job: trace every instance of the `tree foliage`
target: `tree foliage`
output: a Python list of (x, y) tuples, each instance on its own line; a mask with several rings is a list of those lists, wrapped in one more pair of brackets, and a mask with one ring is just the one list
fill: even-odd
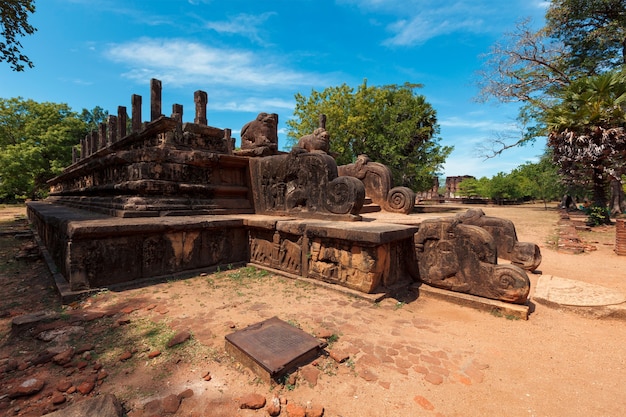
[(9, 200), (29, 198), (39, 198), (46, 195), (48, 188), (45, 182), (58, 174), (71, 163), (71, 148), (79, 143), (88, 131), (87, 126), (66, 104), (42, 103), (19, 98), (0, 99), (0, 200)]
[(608, 69), (618, 67), (626, 63), (626, 5), (624, 0), (553, 0), (551, 5), (546, 14), (546, 33), (552, 38), (560, 40), (565, 46), (568, 52), (565, 58), (564, 65), (569, 68), (575, 68), (587, 75), (597, 75)]
[(560, 103), (545, 112), (545, 120), (549, 130), (548, 143), (554, 153), (554, 159), (567, 179), (573, 183), (583, 184), (591, 182), (594, 194), (594, 205), (605, 206), (607, 201), (606, 190), (610, 179), (618, 181), (626, 170), (626, 78), (623, 72), (613, 71), (598, 75), (579, 79), (560, 92)]
[[(493, 98), (502, 102), (517, 101), (523, 104), (518, 118), (524, 129), (523, 134), (510, 143), (498, 143), (499, 148), (493, 148), (490, 157), (540, 136), (548, 136), (548, 144), (554, 151), (554, 160), (572, 184), (589, 184), (593, 190), (595, 204), (606, 205), (606, 191), (609, 179), (619, 182), (623, 173), (624, 107), (623, 75), (619, 72), (626, 63), (626, 2), (622, 0), (552, 0), (546, 14), (546, 26), (536, 31), (531, 30), (529, 24), (521, 25), (511, 38), (514, 42), (493, 47), (481, 79), (482, 99)], [(618, 184), (611, 189), (622, 190)], [(622, 204), (618, 202), (616, 212)]]
[(546, 14), (546, 26), (536, 30), (532, 28), (532, 22), (527, 19), (519, 23), (514, 31), (505, 35), (503, 41), (496, 43), (484, 57), (483, 68), (478, 72), (479, 101), (493, 100), (504, 103), (522, 103), (518, 117), (519, 124), (524, 130), (515, 139), (492, 148), (485, 156), (490, 157), (548, 134), (546, 127), (543, 123), (543, 112), (558, 102), (559, 92), (581, 77), (592, 76), (621, 66), (625, 63), (626, 43), (626, 3), (622, 0), (552, 0)]
[(491, 178), (483, 177), (479, 179), (470, 178), (462, 181), (459, 187), (461, 195), (471, 198), (488, 198), (498, 202), (506, 201), (535, 200), (540, 200), (545, 203), (561, 197), (566, 190), (557, 171), (557, 167), (553, 165), (551, 151), (547, 151), (537, 163), (525, 163), (507, 174), (501, 172)]
[(21, 52), (22, 45), (19, 40), (19, 37), (32, 34), (37, 30), (28, 23), (29, 14), (34, 13), (35, 9), (34, 0), (4, 0), (0, 2), (0, 62), (6, 61), (14, 71), (23, 71), (26, 65), (30, 68), (34, 66), (28, 57)]
[(327, 88), (322, 91), (312, 91), (308, 98), (301, 94), (296, 94), (295, 118), (286, 122), (289, 127), (288, 139), (294, 145), (301, 136), (311, 133), (319, 125), (318, 116), (324, 113), (327, 117), (326, 129), (330, 135), (331, 152), (339, 165), (351, 163), (361, 154), (366, 154), (374, 161), (385, 164), (391, 169), (395, 185), (404, 185), (417, 191), (429, 189), (432, 185), (432, 179), (453, 148), (439, 145), (436, 112), (423, 96), (415, 93), (416, 84), (390, 85), (379, 87), (369, 87), (365, 81), (355, 90), (345, 84)]

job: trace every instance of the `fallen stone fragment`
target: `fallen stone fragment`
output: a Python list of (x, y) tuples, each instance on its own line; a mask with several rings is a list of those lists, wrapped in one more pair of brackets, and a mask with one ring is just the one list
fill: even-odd
[(314, 405), (311, 405), (307, 406), (305, 413), (305, 417), (322, 417), (324, 413), (324, 409), (322, 406), (313, 404)]
[(121, 361), (125, 361), (131, 358), (132, 357), (132, 353), (130, 351), (126, 351), (120, 355), (119, 360)]
[(162, 410), (162, 403), (161, 399), (155, 399), (144, 404), (143, 409), (143, 415), (149, 416), (156, 415), (160, 415)]
[(97, 375), (97, 380), (99, 381), (103, 380), (108, 376), (108, 372), (105, 370), (100, 370)]
[(322, 327), (318, 327), (313, 333), (314, 333), (316, 337), (323, 339), (328, 339), (332, 337), (334, 333), (333, 332), (333, 331)]
[(66, 379), (58, 382), (56, 386), (57, 391), (62, 392), (66, 392), (72, 385), (71, 381)]
[(187, 331), (182, 331), (174, 335), (170, 340), (167, 345), (168, 348), (172, 348), (172, 347), (182, 343), (189, 339), (192, 335)]
[(8, 393), (9, 398), (15, 398), (23, 396), (27, 396), (32, 395), (42, 390), (45, 384), (45, 380), (38, 378), (34, 377), (26, 380), (12, 390)]
[(83, 395), (88, 395), (95, 387), (95, 382), (92, 380), (85, 380), (87, 381), (83, 381), (80, 385), (77, 386), (78, 393), (79, 392)]
[(57, 392), (53, 393), (50, 400), (52, 404), (57, 405), (64, 403), (66, 401), (66, 397), (61, 393), (60, 392)]
[[(35, 366), (46, 363), (50, 362), (55, 355), (56, 357), (56, 353), (47, 350), (44, 351), (39, 353), (31, 362), (33, 366)], [(18, 361), (14, 361), (16, 367), (11, 370), (17, 369), (18, 365)]]
[(193, 390), (188, 388), (180, 393), (178, 396), (181, 401), (184, 399), (192, 397), (194, 394)]
[(157, 350), (153, 351), (152, 351), (148, 354), (148, 358), (152, 359), (153, 358), (157, 357), (157, 356), (161, 355), (161, 351)]
[(50, 321), (58, 319), (61, 315), (59, 313), (50, 311), (41, 311), (35, 313), (18, 316), (13, 318), (11, 322), (13, 330), (21, 330), (27, 328), (32, 327), (37, 324), (46, 321)]
[(287, 413), (289, 417), (306, 417), (306, 409), (298, 404), (292, 403), (291, 402), (287, 404), (286, 409)]
[(256, 410), (264, 407), (266, 403), (266, 399), (263, 395), (252, 393), (247, 394), (240, 398), (239, 405), (240, 409), (251, 409)]
[(203, 377), (203, 378), (205, 381), (209, 381), (213, 378), (212, 377), (209, 371), (207, 371)]
[(266, 409), (266, 412), (267, 410), (269, 416), (276, 417), (274, 416), (279, 416), (281, 411), (281, 406), (280, 399), (276, 396), (271, 399), (271, 400), (269, 404)]
[(95, 349), (95, 345), (91, 344), (86, 344), (76, 348), (75, 353), (76, 354), (82, 354), (86, 352), (92, 351)]
[(173, 394), (172, 394), (162, 399), (162, 408), (164, 413), (167, 413), (174, 414), (177, 412), (180, 405), (180, 399), (177, 395)]
[(116, 397), (111, 394), (106, 394), (81, 401), (73, 404), (61, 410), (46, 415), (46, 417), (82, 417), (86, 416), (109, 417), (122, 417), (123, 413), (122, 406)]
[(308, 365), (301, 368), (300, 373), (303, 379), (309, 383), (314, 388), (317, 384), (318, 379), (320, 372), (320, 370), (315, 367), (311, 365)]
[(334, 349), (329, 352), (329, 356), (338, 363), (342, 363), (349, 359), (349, 355), (341, 350)]
[(64, 327), (43, 331), (37, 334), (36, 338), (45, 342), (65, 343), (69, 340), (71, 336), (82, 335), (85, 333), (85, 328), (81, 326), (64, 326)]

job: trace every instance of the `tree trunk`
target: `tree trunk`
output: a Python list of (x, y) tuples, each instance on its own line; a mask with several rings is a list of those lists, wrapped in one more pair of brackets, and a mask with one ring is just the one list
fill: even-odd
[(621, 215), (622, 213), (626, 211), (626, 201), (622, 185), (621, 179), (613, 177), (610, 184), (611, 190), (611, 201), (610, 208), (611, 216), (614, 217)]
[(594, 206), (603, 207), (607, 207), (606, 184), (605, 179), (602, 170), (599, 168), (593, 168), (593, 194)]

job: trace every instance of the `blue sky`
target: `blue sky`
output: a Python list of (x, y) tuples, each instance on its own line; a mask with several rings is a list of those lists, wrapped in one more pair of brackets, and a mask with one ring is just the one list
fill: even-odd
[(279, 113), (279, 147), (286, 147), (285, 122), (293, 116), (296, 92), (308, 96), (312, 89), (319, 90), (345, 83), (356, 88), (366, 78), (369, 85), (419, 83), (425, 85), (420, 91), (437, 111), (442, 144), (456, 147), (444, 166), (443, 175), (492, 176), (499, 172), (507, 173), (520, 164), (534, 160), (543, 152), (544, 142), (507, 151), (502, 156), (487, 160), (477, 155), (476, 148), (498, 134), (515, 128), (516, 105), (500, 106), (476, 103), (477, 88), (474, 81), (484, 53), (522, 18), (531, 17), (537, 26), (542, 26), (547, 2), (536, 0), (279, 0), (272, 1), (234, 0), (38, 0), (30, 22), (39, 30), (33, 35), (22, 39), (23, 49), (36, 66), (21, 73), (12, 72), (6, 63), (0, 63), (0, 98), (21, 97), (43, 102), (67, 103), (76, 112), (100, 106), (115, 115), (120, 104), (130, 109), (131, 94), (143, 95), (143, 119), (149, 118), (149, 80), (154, 77), (163, 81), (163, 113), (170, 114), (172, 104), (184, 105), (184, 121), (192, 121), (194, 116), (193, 91), (204, 90), (209, 94), (208, 125), (231, 129), (237, 140), (242, 126), (261, 112)]

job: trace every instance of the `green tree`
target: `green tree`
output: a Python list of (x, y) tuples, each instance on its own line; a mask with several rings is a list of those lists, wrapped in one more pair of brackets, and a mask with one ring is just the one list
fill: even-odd
[(14, 71), (23, 71), (26, 64), (30, 69), (34, 66), (28, 57), (21, 52), (22, 46), (18, 38), (27, 35), (31, 35), (37, 30), (28, 23), (29, 13), (34, 13), (35, 9), (34, 0), (4, 0), (0, 2), (0, 62), (7, 61)]
[(96, 106), (91, 110), (83, 109), (80, 115), (80, 119), (87, 123), (89, 130), (97, 131), (99, 129), (99, 125), (107, 120), (109, 113), (100, 106)]
[(607, 202), (607, 188), (610, 180), (619, 181), (626, 168), (626, 78), (623, 72), (613, 71), (590, 77), (580, 78), (562, 91), (559, 96), (561, 102), (545, 112), (545, 122), (549, 130), (548, 145), (553, 149), (554, 159), (563, 174), (571, 181), (578, 184), (591, 181), (593, 192), (594, 205), (605, 207)]
[(298, 92), (295, 97), (296, 101), (295, 118), (286, 122), (289, 128), (288, 139), (294, 145), (301, 136), (311, 133), (318, 125), (318, 116), (324, 113), (327, 117), (326, 129), (330, 135), (331, 152), (339, 165), (353, 162), (359, 154), (365, 154), (375, 161), (385, 164), (391, 169), (395, 185), (403, 185), (418, 191), (430, 189), (432, 185), (432, 179), (452, 150), (452, 147), (440, 146), (437, 136), (439, 129), (435, 111), (423, 96), (415, 93), (419, 85), (407, 83), (401, 86), (395, 85), (370, 88), (365, 81), (355, 90), (345, 84), (335, 87), (329, 87), (321, 91), (313, 90), (308, 98)]
[(546, 14), (546, 30), (549, 36), (562, 42), (568, 50), (564, 63), (568, 68), (575, 68), (587, 75), (593, 75), (601, 73), (608, 69), (618, 67), (626, 63), (626, 3), (622, 0), (553, 0)]
[(537, 163), (527, 163), (520, 166), (514, 170), (510, 174), (519, 185), (523, 197), (529, 197), (534, 200), (537, 199), (542, 200), (547, 210), (547, 202), (560, 198), (565, 192), (565, 188), (561, 177), (558, 172), (558, 167), (554, 164), (551, 150), (548, 148)]
[(503, 41), (496, 43), (485, 57), (483, 68), (478, 74), (479, 100), (484, 101), (494, 100), (504, 103), (516, 102), (522, 104), (518, 117), (519, 124), (522, 132), (506, 142), (495, 140), (494, 146), (486, 147), (489, 153), (485, 156), (494, 156), (507, 149), (521, 145), (548, 134), (543, 118), (543, 113), (558, 101), (559, 92), (579, 78), (597, 74), (620, 67), (626, 62), (626, 3), (622, 0), (552, 0), (546, 14), (546, 26), (534, 31), (529, 20), (522, 21), (512, 33), (506, 34)]
[(48, 188), (45, 182), (58, 174), (71, 163), (71, 148), (79, 143), (87, 132), (87, 124), (65, 104), (39, 103), (29, 99), (13, 98), (9, 99), (0, 99), (0, 199), (7, 200), (30, 198), (39, 198), (46, 195)]

